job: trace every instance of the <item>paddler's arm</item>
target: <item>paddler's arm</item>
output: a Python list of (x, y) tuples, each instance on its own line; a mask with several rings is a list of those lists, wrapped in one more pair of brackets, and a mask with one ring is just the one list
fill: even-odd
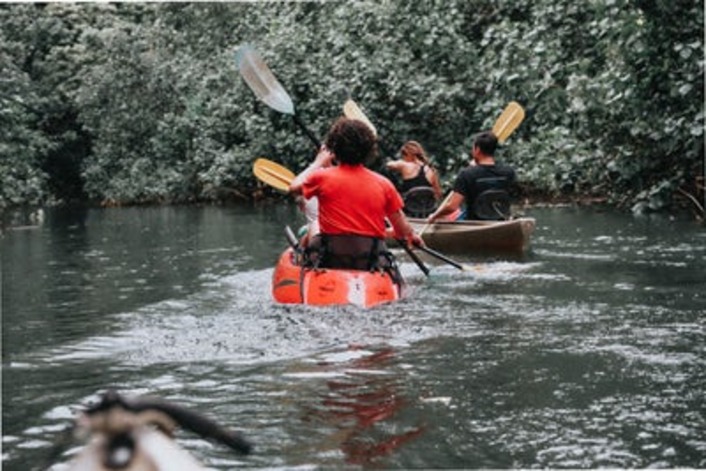
[(330, 166), (333, 162), (335, 155), (323, 145), (320, 149), (314, 161), (303, 171), (296, 176), (292, 181), (289, 188), (290, 193), (297, 194), (301, 194), (302, 192), (303, 185), (309, 175), (316, 170)]
[(399, 160), (391, 160), (385, 163), (385, 165), (388, 170), (392, 170), (394, 171), (401, 172), (404, 165), (403, 161)]
[(432, 169), (431, 176), (430, 180), (428, 177), (429, 182), (431, 183), (434, 194), (434, 195), (437, 200), (440, 199), (443, 193), (441, 187), (438, 176), (437, 172)]
[(436, 220), (442, 217), (452, 213), (458, 209), (463, 203), (465, 199), (463, 195), (457, 192), (453, 191), (450, 195), (435, 212), (430, 215), (426, 220), (428, 224), (432, 223)]
[(396, 212), (388, 216), (388, 218), (394, 230), (394, 238), (398, 240), (403, 240), (411, 247), (424, 245), (422, 238), (414, 232), (414, 230), (401, 209)]

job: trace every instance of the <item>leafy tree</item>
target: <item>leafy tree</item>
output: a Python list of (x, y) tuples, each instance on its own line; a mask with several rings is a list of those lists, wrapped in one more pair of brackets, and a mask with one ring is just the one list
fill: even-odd
[(698, 206), (698, 178), (703, 176), (703, 7), (693, 0), (597, 0), (590, 2), (539, 0), (528, 3), (492, 0), (400, 1), (357, 2), (291, 3), (18, 4), (0, 6), (0, 52), (3, 62), (0, 117), (3, 121), (0, 205), (85, 199), (112, 204), (167, 202), (248, 198), (259, 185), (250, 172), (253, 159), (264, 155), (299, 171), (311, 158), (314, 148), (292, 119), (262, 105), (237, 74), (232, 55), (239, 44), (253, 43), (293, 99), (298, 113), (316, 135), (322, 137), (348, 97), (353, 97), (379, 128), (383, 158), (391, 156), (406, 139), (419, 140), (431, 154), (447, 185), (466, 162), (473, 133), (490, 127), (508, 101), (517, 100), (527, 108), (527, 118), (499, 155), (517, 167), (527, 192), (552, 196), (597, 195), (637, 211), (667, 209), (681, 196)]

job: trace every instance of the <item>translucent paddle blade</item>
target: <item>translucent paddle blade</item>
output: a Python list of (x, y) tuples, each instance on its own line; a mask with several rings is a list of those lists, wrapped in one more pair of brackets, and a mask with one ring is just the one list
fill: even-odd
[(274, 162), (264, 158), (258, 158), (253, 165), (253, 173), (259, 180), (280, 191), (287, 193), (290, 185), (295, 176), (290, 170)]
[(500, 116), (496, 121), (492, 129), (497, 138), (499, 143), (503, 144), (525, 118), (525, 111), (519, 103), (513, 101), (508, 104)]
[(235, 61), (241, 75), (245, 81), (258, 98), (270, 107), (280, 112), (294, 115), (294, 105), (290, 97), (265, 63), (257, 51), (251, 45), (243, 45), (235, 52)]
[(377, 138), (377, 131), (375, 127), (359, 107), (356, 102), (349, 98), (344, 104), (343, 108), (344, 114), (347, 118), (351, 119), (355, 119), (361, 121), (366, 124)]

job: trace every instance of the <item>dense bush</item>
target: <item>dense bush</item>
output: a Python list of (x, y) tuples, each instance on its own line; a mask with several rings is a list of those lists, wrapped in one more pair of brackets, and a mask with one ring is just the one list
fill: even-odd
[(576, 196), (597, 195), (636, 211), (670, 209), (680, 194), (696, 207), (703, 202), (696, 181), (704, 176), (703, 5), (693, 0), (504, 1), (490, 0), (420, 0), (413, 2), (68, 4), (0, 4), (1, 109), (0, 206), (82, 200), (115, 204), (212, 200), (249, 196), (258, 185), (251, 173), (252, 160), (264, 155), (298, 171), (311, 157), (314, 147), (290, 116), (279, 114), (258, 101), (239, 76), (232, 57), (237, 46), (248, 41), (256, 47), (292, 97), (299, 116), (320, 137), (351, 95), (379, 128), (384, 155), (391, 156), (406, 139), (417, 139), (427, 147), (448, 183), (467, 160), (471, 134), (491, 125), (508, 101), (517, 100), (527, 108), (527, 118), (499, 155), (517, 167), (527, 193)]

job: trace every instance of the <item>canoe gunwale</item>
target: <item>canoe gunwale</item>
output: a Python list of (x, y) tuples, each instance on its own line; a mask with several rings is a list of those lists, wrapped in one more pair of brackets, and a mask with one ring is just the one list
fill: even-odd
[[(505, 221), (439, 221), (432, 224), (423, 232), (422, 237), (426, 245), (443, 253), (464, 254), (482, 254), (488, 252), (525, 253), (529, 248), (530, 238), (536, 227), (536, 222), (534, 218), (518, 218)], [(419, 233), (426, 225), (426, 220), (419, 218), (409, 218), (410, 224)]]

